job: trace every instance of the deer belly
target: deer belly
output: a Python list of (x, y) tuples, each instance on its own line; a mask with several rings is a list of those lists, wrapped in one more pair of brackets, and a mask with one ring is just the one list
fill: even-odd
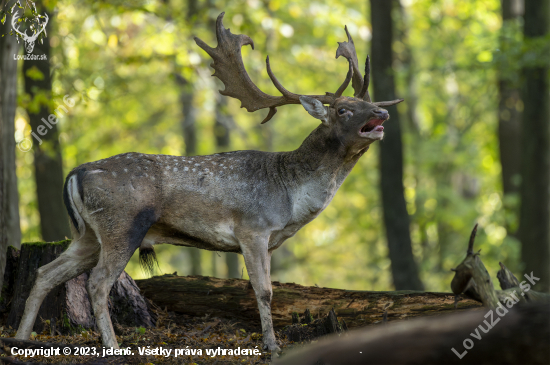
[(219, 222), (216, 224), (197, 224), (185, 226), (175, 226), (159, 223), (152, 226), (145, 237), (144, 242), (165, 243), (215, 251), (230, 252), (240, 252), (240, 247), (233, 231), (233, 226), (232, 222)]

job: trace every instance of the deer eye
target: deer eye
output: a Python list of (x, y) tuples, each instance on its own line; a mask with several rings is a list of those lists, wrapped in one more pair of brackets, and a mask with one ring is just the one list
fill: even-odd
[(341, 115), (345, 113), (346, 111), (346, 109), (342, 108), (338, 110), (339, 115)]

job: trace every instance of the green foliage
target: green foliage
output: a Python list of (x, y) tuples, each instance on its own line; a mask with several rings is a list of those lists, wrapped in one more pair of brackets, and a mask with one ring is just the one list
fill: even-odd
[[(334, 92), (344, 79), (348, 66), (344, 59), (333, 59), (338, 41), (345, 41), (344, 23), (353, 35), (360, 60), (368, 54), (371, 29), (366, 2), (328, 0), (319, 2), (237, 0), (228, 3), (199, 1), (197, 13), (188, 20), (186, 2), (93, 1), (65, 0), (57, 2), (53, 30), (47, 37), (54, 50), (50, 60), (54, 74), (52, 104), (59, 105), (66, 93), (77, 101), (59, 124), (66, 173), (80, 164), (128, 151), (182, 155), (184, 148), (179, 97), (184, 89), (174, 80), (177, 73), (189, 82), (185, 90), (193, 90), (197, 110), (198, 154), (215, 153), (214, 124), (215, 91), (223, 87), (211, 76), (210, 59), (192, 40), (194, 34), (214, 46), (213, 21), (222, 10), (226, 12), (225, 25), (234, 33), (251, 35), (257, 49), (243, 48), (243, 60), (252, 79), (265, 92), (278, 95), (265, 72), (265, 56), (269, 54), (273, 71), (287, 89), (300, 93)], [(402, 115), (405, 165), (404, 184), (415, 255), (427, 290), (449, 290), (452, 267), (464, 257), (470, 230), (476, 222), (480, 224), (477, 244), (490, 271), (500, 261), (518, 271), (519, 243), (505, 231), (509, 223), (517, 225), (517, 217), (504, 215), (497, 141), (497, 72), (505, 71), (509, 78), (519, 82), (518, 71), (523, 63), (548, 61), (548, 40), (522, 41), (518, 23), (502, 26), (499, 1), (443, 1), (401, 1), (403, 7), (396, 10), (395, 71), (399, 95), (407, 100), (397, 108)], [(273, 280), (323, 286), (368, 290), (389, 290), (392, 286), (379, 194), (378, 148), (376, 144), (359, 162), (326, 211), (273, 254)], [(299, 105), (282, 108), (268, 125), (258, 125), (267, 112), (246, 113), (233, 98), (226, 107), (236, 120), (232, 130), (232, 149), (295, 150), (317, 124)], [(17, 152), (17, 169), (21, 199), (21, 221), (25, 241), (40, 239), (31, 153)], [(190, 264), (186, 250), (168, 245), (156, 248), (162, 272), (190, 273)], [(26, 113), (19, 107), (16, 120), (17, 140), (30, 135)], [(213, 253), (202, 255), (205, 274), (225, 263)], [(126, 270), (135, 278), (141, 278), (136, 252)], [(20, 106), (34, 103), (20, 96)]]

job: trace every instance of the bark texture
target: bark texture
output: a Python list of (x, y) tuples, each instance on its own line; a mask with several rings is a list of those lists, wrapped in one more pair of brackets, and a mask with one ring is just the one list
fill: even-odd
[[(424, 290), (412, 252), (412, 244), (410, 236), (409, 218), (404, 197), (403, 180), (403, 151), (399, 115), (395, 106), (387, 108), (391, 117), (390, 121), (385, 124), (385, 138), (380, 144), (380, 166), (381, 178), (380, 183), (382, 196), (383, 212), (384, 221), (389, 250), (393, 280), (396, 290)], [(374, 89), (374, 100), (396, 100), (394, 79), (392, 69), (393, 54), (392, 49), (393, 34), (392, 9), (393, 1), (385, 1), (371, 0), (372, 43), (372, 77)]]
[[(48, 119), (52, 113), (58, 118), (66, 115), (68, 109), (62, 110), (63, 105), (55, 107), (52, 102), (52, 82), (50, 66), (50, 45), (47, 38), (43, 43), (35, 42), (33, 54), (46, 56), (48, 60), (25, 60), (23, 65), (25, 92), (33, 98), (42, 98), (48, 102), (42, 102), (37, 109), (29, 108), (28, 113), (32, 130), (42, 140), (41, 144), (35, 140), (33, 145), (35, 174), (39, 214), (42, 237), (44, 241), (58, 241), (71, 236), (67, 214), (62, 198), (64, 179), (61, 151), (57, 123), (59, 119)], [(49, 21), (46, 30), (50, 35), (52, 30), (53, 15), (48, 13)], [(40, 75), (35, 71), (39, 71)]]
[[(450, 293), (429, 293), (409, 291), (383, 292), (356, 291), (302, 286), (297, 284), (273, 282), (273, 298), (271, 307), (274, 326), (281, 327), (292, 324), (292, 312), (303, 313), (309, 309), (314, 319), (326, 316), (332, 308), (339, 319), (343, 319), (350, 328), (377, 322), (382, 320), (385, 310), (389, 320), (443, 313), (454, 309), (454, 295)], [(144, 296), (160, 307), (172, 311), (195, 316), (203, 316), (207, 314), (213, 317), (230, 318), (260, 325), (260, 318), (255, 294), (248, 280), (234, 279), (221, 279), (209, 277), (164, 275), (136, 281)], [(480, 306), (473, 301), (467, 300), (459, 303), (459, 308), (470, 308)]]
[[(548, 62), (543, 61), (538, 65), (523, 68), (524, 81), (523, 92), (524, 110), (521, 163), (522, 167), (521, 203), (520, 218), (520, 239), (522, 243), (522, 258), (526, 272), (533, 271), (536, 276), (542, 278), (536, 289), (546, 292), (550, 291), (550, 101), (549, 69)], [(550, 0), (528, 0), (525, 4), (524, 35), (526, 39), (546, 36), (550, 30)]]
[(5, 265), (7, 246), (20, 247), (21, 239), (19, 212), (19, 203), (15, 159), (15, 118), (17, 91), (17, 62), (13, 58), (14, 54), (18, 54), (19, 46), (15, 37), (8, 34), (11, 28), (11, 16), (7, 13), (5, 24), (0, 23), (0, 35), (6, 34), (0, 37), (0, 288), (1, 286)]
[[(69, 246), (70, 240), (53, 243), (33, 243), (23, 244), (19, 256), (17, 250), (10, 248), (9, 254), (8, 267), (4, 276), (6, 282), (0, 303), (0, 313), (7, 317), (4, 323), (14, 328), (18, 328), (26, 301), (34, 284), (38, 268), (54, 260)], [(80, 326), (84, 328), (95, 328), (95, 321), (86, 288), (88, 273), (84, 273), (79, 276), (59, 286), (50, 292), (43, 302), (33, 329), (37, 332), (49, 331), (53, 333), (67, 333)], [(112, 322), (130, 326), (138, 326), (149, 327), (154, 326), (155, 318), (150, 314), (146, 303), (133, 279), (124, 271), (112, 287), (109, 297), (109, 309)]]

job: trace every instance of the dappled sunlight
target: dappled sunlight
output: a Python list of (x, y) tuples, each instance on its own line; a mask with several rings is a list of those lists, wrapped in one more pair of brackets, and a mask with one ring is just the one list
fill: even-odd
[[(175, 2), (169, 10), (157, 2), (145, 2), (145, 9), (116, 6), (102, 2), (83, 8), (74, 0), (59, 0), (55, 35), (51, 36), (54, 105), (68, 93), (77, 103), (59, 123), (65, 174), (80, 164), (126, 152), (183, 155), (185, 150), (181, 96), (182, 90), (192, 91), (196, 117), (198, 155), (217, 153), (214, 129), (217, 90), (224, 87), (213, 77), (208, 56), (192, 41), (194, 35), (213, 45), (212, 18), (224, 9), (226, 26), (235, 34), (249, 34), (257, 48), (243, 47), (243, 60), (251, 78), (265, 93), (280, 95), (267, 76), (264, 56), (269, 55), (274, 74), (291, 92), (318, 94), (335, 91), (342, 82), (349, 66), (342, 58), (334, 59), (337, 43), (345, 40), (344, 25), (348, 26), (361, 60), (370, 52), (371, 27), (367, 2), (327, 0), (323, 2), (267, 1), (233, 1), (187, 21), (183, 5)], [(500, 21), (498, 0), (470, 2), (455, 1), (402, 1), (400, 11), (396, 12), (395, 71), (398, 96), (406, 99), (398, 108), (403, 129), (404, 187), (414, 253), (426, 291), (449, 291), (450, 269), (463, 258), (469, 233), (476, 222), (480, 225), (477, 244), (488, 268), (503, 260), (513, 271), (519, 268), (519, 241), (506, 229), (517, 226), (517, 216), (504, 212), (497, 138), (497, 76), (495, 67)], [(328, 208), (275, 252), (272, 280), (310, 285), (361, 290), (389, 290), (393, 288), (380, 195), (379, 148), (375, 143), (358, 163)], [(232, 117), (230, 150), (251, 149), (279, 151), (295, 150), (318, 124), (300, 105), (285, 107), (266, 125), (259, 124), (268, 112), (247, 113), (237, 100), (229, 99), (225, 112)], [(21, 224), (24, 241), (40, 240), (32, 154), (17, 151), (17, 171), (21, 204)], [(156, 274), (190, 275), (192, 266), (187, 248), (160, 245), (156, 247), (160, 268)], [(202, 275), (228, 276), (223, 253), (202, 251)], [(17, 111), (17, 139), (30, 136), (27, 113)], [(147, 277), (138, 266), (137, 251), (125, 270), (135, 279)], [(238, 270), (248, 279), (241, 256)], [(176, 82), (176, 74), (188, 81), (184, 87)]]

